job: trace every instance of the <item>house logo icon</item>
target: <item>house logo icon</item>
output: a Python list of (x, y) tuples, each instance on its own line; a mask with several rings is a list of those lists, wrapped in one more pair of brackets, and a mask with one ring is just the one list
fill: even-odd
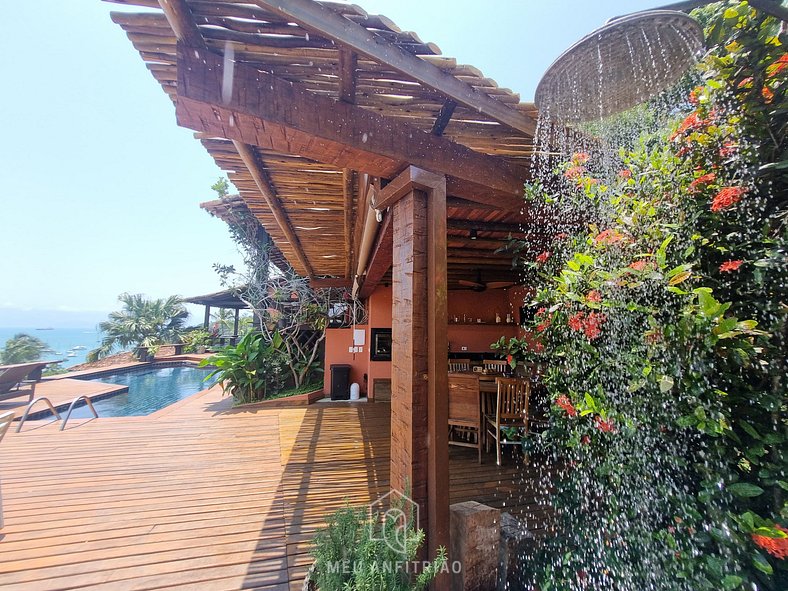
[(398, 553), (406, 554), (409, 547), (418, 542), (419, 520), (419, 505), (406, 494), (396, 489), (392, 489), (391, 491), (368, 505), (369, 518), (369, 526), (371, 530), (371, 539), (385, 542), (389, 548)]

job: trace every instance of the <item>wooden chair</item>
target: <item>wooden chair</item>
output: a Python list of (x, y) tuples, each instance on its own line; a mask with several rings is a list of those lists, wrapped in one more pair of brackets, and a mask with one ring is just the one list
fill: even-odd
[(449, 411), (449, 444), (458, 446), (476, 448), (478, 452), (478, 461), (482, 464), (482, 440), (484, 435), (480, 402), (479, 383), (478, 376), (454, 374), (449, 376), (448, 381), (449, 389), (448, 393)]
[(470, 371), (471, 361), (470, 359), (449, 359), (448, 366), (448, 372), (457, 372)]
[(520, 441), (508, 441), (503, 430), (511, 428), (521, 430), (524, 435), (528, 434), (529, 420), (529, 409), (530, 381), (517, 378), (497, 378), (497, 395), (494, 413), (485, 414), (486, 430), (485, 437), (487, 450), (489, 450), (490, 437), (495, 441), (497, 465), (501, 466), (502, 445), (511, 444), (520, 444)]
[[(7, 412), (0, 414), (0, 442), (2, 441), (3, 437), (13, 421), (14, 417), (14, 412)], [(2, 497), (2, 490), (0, 487), (0, 529), (2, 529), (4, 524), (3, 514)]]
[(503, 373), (508, 365), (508, 363), (504, 360), (483, 360), (483, 368), (488, 371)]

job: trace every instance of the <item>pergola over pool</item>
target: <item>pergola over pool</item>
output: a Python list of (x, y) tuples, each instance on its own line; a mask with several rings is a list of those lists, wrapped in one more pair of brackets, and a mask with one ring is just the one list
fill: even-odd
[(391, 282), (393, 292), (391, 438), (391, 488), (410, 489), (420, 505), (431, 555), (439, 545), (448, 546), (449, 487), (447, 431), (447, 290), (462, 281), (477, 281), (483, 268), (485, 281), (515, 281), (511, 253), (501, 248), (509, 236), (539, 236), (542, 223), (524, 204), (522, 196), (533, 152), (536, 109), (474, 68), (441, 55), (437, 47), (398, 27), (384, 16), (368, 14), (355, 5), (316, 0), (257, 1), (121, 0), (162, 11), (140, 13), (113, 13), (112, 19), (124, 29), (151, 72), (175, 105), (178, 124), (191, 129), (238, 189), (241, 198), (294, 269), (317, 285), (352, 287), (361, 298), (368, 298), (383, 281)]

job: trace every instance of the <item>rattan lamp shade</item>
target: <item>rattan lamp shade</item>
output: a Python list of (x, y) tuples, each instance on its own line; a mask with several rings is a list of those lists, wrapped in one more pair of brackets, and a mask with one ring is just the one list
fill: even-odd
[(588, 35), (564, 52), (547, 70), (536, 90), (535, 102), (540, 111), (565, 123), (572, 123), (593, 120), (623, 111), (645, 101), (676, 82), (694, 63), (703, 45), (703, 33), (698, 23), (686, 14), (677, 11), (656, 10), (643, 12), (616, 19)]

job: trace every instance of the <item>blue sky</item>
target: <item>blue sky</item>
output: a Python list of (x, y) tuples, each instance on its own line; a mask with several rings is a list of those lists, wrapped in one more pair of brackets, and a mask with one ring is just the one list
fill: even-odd
[[(97, 0), (17, 2), (5, 18), (0, 36), (4, 84), (0, 99), (4, 136), (0, 146), (3, 214), (0, 235), (0, 327), (35, 324), (90, 325), (117, 307), (116, 296), (123, 291), (139, 292), (155, 297), (201, 294), (221, 289), (212, 263), (237, 263), (238, 257), (224, 225), (200, 209), (198, 204), (215, 196), (209, 186), (222, 174), (189, 131), (176, 126), (172, 104), (148, 72), (120, 28), (110, 21), (109, 12), (126, 8)], [(357, 3), (369, 12), (383, 14), (441, 48), (444, 53), (481, 69), (485, 74), (530, 100), (542, 73), (565, 48), (613, 16), (662, 5), (660, 1), (514, 0), (361, 0)]]

